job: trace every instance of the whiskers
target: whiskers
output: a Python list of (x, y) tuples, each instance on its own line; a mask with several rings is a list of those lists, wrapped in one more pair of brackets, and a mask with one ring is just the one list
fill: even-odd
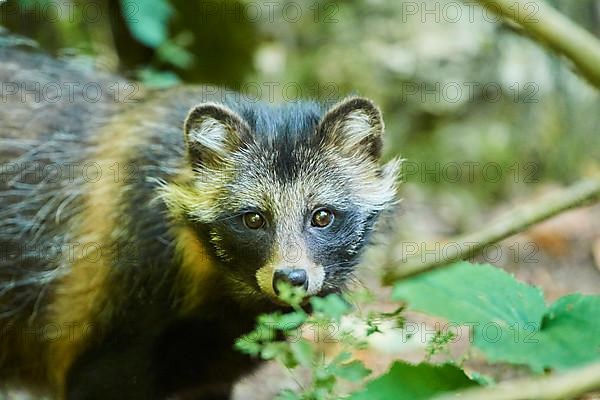
[(349, 287), (365, 287), (355, 274), (355, 267), (358, 261), (352, 260), (350, 261), (345, 261), (324, 265), (325, 273), (325, 278), (323, 286), (323, 291), (328, 292), (344, 292), (348, 291)]

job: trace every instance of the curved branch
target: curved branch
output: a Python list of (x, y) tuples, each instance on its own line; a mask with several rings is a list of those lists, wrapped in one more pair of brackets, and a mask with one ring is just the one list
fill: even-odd
[(527, 0), (526, 2), (518, 0), (477, 0), (481, 5), (494, 12), (518, 24), (527, 32), (544, 44), (569, 58), (577, 67), (583, 76), (600, 89), (600, 41), (592, 34), (571, 21), (562, 14), (550, 6), (545, 2), (537, 0)]
[(524, 400), (528, 399), (545, 400), (551, 400), (570, 399), (600, 388), (600, 363), (596, 363), (558, 375), (554, 375), (538, 378), (528, 378), (502, 382), (493, 387), (472, 389), (435, 397), (434, 400), (450, 400), (454, 399), (469, 400)]
[(447, 265), (451, 262), (469, 258), (485, 247), (500, 241), (533, 225), (574, 207), (580, 206), (584, 203), (600, 199), (600, 179), (581, 181), (541, 202), (520, 208), (498, 219), (496, 223), (490, 225), (477, 232), (449, 241), (454, 246), (444, 246), (436, 252), (435, 257), (427, 257), (430, 261), (425, 261), (423, 255), (416, 255), (403, 260), (396, 258), (393, 254), (402, 254), (401, 244), (395, 243), (392, 248), (384, 252), (383, 260), (370, 260), (384, 265), (385, 274), (383, 278), (383, 284), (390, 285), (400, 279)]

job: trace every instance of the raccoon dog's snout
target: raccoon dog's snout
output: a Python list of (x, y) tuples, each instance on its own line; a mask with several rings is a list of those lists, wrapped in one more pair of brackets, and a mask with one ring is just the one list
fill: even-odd
[(305, 269), (297, 268), (283, 268), (275, 270), (273, 277), (273, 288), (275, 293), (278, 294), (279, 291), (277, 287), (280, 282), (286, 282), (296, 287), (302, 287), (306, 290), (308, 290), (309, 282), (308, 275)]
[[(175, 219), (191, 226), (202, 244), (214, 270), (231, 289), (227, 292), (245, 306), (251, 296), (280, 303), (277, 299), (279, 282), (287, 282), (293, 286), (305, 288), (307, 296), (317, 296), (345, 290), (355, 279), (354, 271), (364, 249), (370, 241), (380, 215), (395, 203), (397, 162), (393, 160), (381, 167), (380, 162), (384, 126), (381, 113), (375, 104), (365, 98), (349, 97), (330, 107), (316, 103), (292, 103), (279, 106), (252, 107), (233, 101), (200, 103), (190, 110), (184, 122), (184, 139), (188, 164), (180, 181), (165, 182), (160, 189), (160, 196)], [(197, 267), (190, 263), (189, 274), (198, 274)]]

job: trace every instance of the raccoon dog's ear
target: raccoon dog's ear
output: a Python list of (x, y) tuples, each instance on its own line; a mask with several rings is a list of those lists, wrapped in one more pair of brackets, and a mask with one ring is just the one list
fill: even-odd
[(184, 135), (189, 158), (193, 165), (210, 166), (214, 167), (227, 158), (230, 153), (240, 147), (245, 137), (249, 136), (250, 128), (240, 115), (223, 105), (216, 103), (202, 103), (192, 108), (188, 114), (184, 123)]
[(325, 115), (319, 125), (318, 132), (324, 142), (333, 146), (350, 155), (366, 155), (371, 158), (378, 159), (381, 155), (384, 125), (380, 109), (373, 102), (365, 98), (357, 97), (350, 97), (334, 105)]

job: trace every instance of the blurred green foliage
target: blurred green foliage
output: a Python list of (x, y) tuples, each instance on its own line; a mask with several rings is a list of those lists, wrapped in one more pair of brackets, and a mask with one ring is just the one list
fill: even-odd
[[(384, 110), (388, 137), (387, 158), (400, 154), (406, 158), (403, 193), (411, 205), (423, 203), (439, 215), (417, 214), (421, 226), (439, 218), (459, 233), (488, 222), (486, 212), (499, 202), (543, 184), (568, 183), (582, 176), (600, 175), (600, 95), (570, 69), (570, 65), (473, 5), (449, 0), (426, 2), (383, 0), (285, 0), (264, 3), (247, 0), (76, 0), (10, 0), (0, 5), (0, 25), (12, 32), (32, 38), (44, 49), (55, 56), (93, 57), (96, 67), (140, 80), (151, 88), (160, 89), (180, 84), (213, 83), (268, 101), (290, 101), (314, 96), (327, 102), (355, 92), (374, 99)], [(394, 295), (407, 298), (414, 307), (461, 322), (450, 310), (454, 304), (460, 317), (470, 310), (482, 323), (498, 320), (499, 303), (511, 309), (504, 311), (539, 321), (535, 328), (542, 342), (554, 343), (566, 334), (577, 337), (578, 357), (562, 357), (559, 346), (554, 352), (537, 351), (537, 357), (519, 358), (522, 349), (493, 347), (511, 361), (527, 364), (538, 370), (547, 366), (562, 367), (571, 362), (587, 361), (591, 353), (586, 345), (597, 345), (598, 298), (566, 297), (547, 309), (540, 294), (506, 276), (490, 276), (490, 271), (480, 268), (471, 274), (449, 269), (396, 286)], [(313, 386), (307, 388), (303, 397), (289, 391), (280, 398), (336, 398), (337, 378), (354, 382), (363, 380), (371, 373), (359, 360), (351, 360), (351, 350), (361, 349), (362, 341), (347, 333), (337, 357), (326, 359), (303, 337), (288, 343), (277, 338), (295, 333), (302, 323), (336, 324), (351, 310), (339, 296), (311, 299), (316, 313), (310, 316), (300, 307), (301, 294), (281, 290), (293, 308), (293, 313), (262, 315), (256, 330), (238, 341), (237, 346), (242, 352), (267, 359), (276, 359), (289, 368), (304, 366), (313, 372)], [(398, 363), (351, 398), (374, 398), (374, 393), (387, 393), (384, 398), (420, 398), (414, 393), (433, 381), (443, 382), (432, 391), (444, 391), (474, 384), (455, 366), (410, 365)], [(600, 7), (597, 0), (552, 0), (553, 5), (596, 35), (600, 35)], [(394, 320), (399, 327), (403, 320), (401, 308), (389, 314), (372, 312), (364, 317), (366, 336), (382, 333), (381, 321)], [(490, 310), (479, 307), (479, 293), (471, 293), (476, 278), (499, 290)], [(562, 306), (574, 304), (589, 323), (586, 329), (575, 330), (573, 320), (566, 317)], [(452, 298), (473, 299), (464, 304), (434, 297), (429, 285), (446, 286), (440, 293), (458, 291)], [(428, 349), (430, 356), (443, 350), (452, 337), (439, 335)], [(521, 294), (537, 308), (533, 311), (506, 295), (513, 293), (517, 301)], [(552, 322), (562, 329), (548, 332), (543, 325)], [(415, 385), (397, 385), (400, 378)], [(489, 352), (492, 346), (479, 345)]]
[(600, 296), (573, 294), (562, 297), (550, 306), (546, 306), (543, 292), (540, 288), (528, 285), (515, 279), (512, 275), (490, 264), (474, 264), (461, 261), (449, 266), (396, 283), (392, 297), (397, 300), (408, 300), (411, 308), (433, 315), (439, 315), (456, 324), (470, 324), (473, 337), (471, 343), (483, 352), (489, 361), (527, 365), (533, 372), (542, 373), (547, 370), (564, 370), (600, 360), (600, 321), (597, 317), (600, 313)]
[(132, 35), (142, 44), (152, 48), (158, 48), (166, 42), (168, 38), (168, 23), (173, 11), (167, 0), (138, 0), (134, 2), (125, 0), (120, 1), (122, 14), (125, 18), (125, 21)]
[[(78, 0), (60, 8), (55, 0), (11, 0), (1, 6), (0, 25), (35, 39), (41, 47), (57, 55), (93, 55), (99, 67), (141, 80), (150, 87), (162, 88), (181, 83), (215, 83), (269, 101), (285, 101), (308, 97), (332, 100), (354, 92), (373, 98), (382, 106), (387, 124), (389, 156), (400, 154), (408, 159), (404, 177), (413, 196), (441, 210), (462, 203), (464, 212), (484, 211), (486, 205), (530, 191), (540, 183), (569, 183), (578, 177), (600, 174), (600, 99), (598, 92), (572, 72), (568, 64), (474, 4), (445, 0), (429, 2), (373, 0), (340, 1), (318, 0), (256, 2), (249, 0)], [(600, 31), (600, 9), (596, 0), (552, 0), (554, 6), (597, 35)], [(456, 215), (440, 215), (459, 231), (468, 229), (459, 210)]]

